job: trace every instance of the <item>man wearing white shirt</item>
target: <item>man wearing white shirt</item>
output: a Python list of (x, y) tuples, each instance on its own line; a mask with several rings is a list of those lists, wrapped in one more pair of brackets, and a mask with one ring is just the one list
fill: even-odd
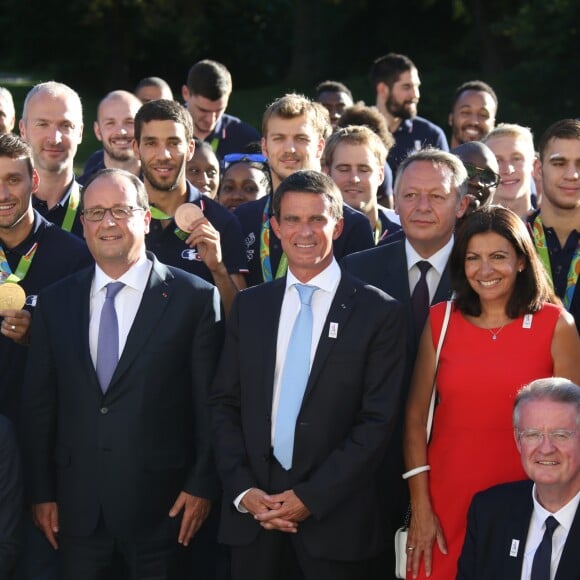
[[(394, 186), (395, 207), (401, 221), (404, 237), (396, 241), (344, 257), (342, 264), (344, 269), (366, 282), (383, 290), (401, 302), (405, 306), (407, 331), (405, 376), (403, 382), (401, 407), (405, 406), (419, 341), (428, 313), (429, 305), (450, 299), (452, 293), (447, 264), (453, 243), (453, 236), (456, 220), (463, 216), (468, 205), (467, 190), (467, 172), (458, 157), (436, 149), (426, 149), (412, 154), (403, 161), (399, 167)], [(402, 453), (403, 412), (398, 420), (381, 472), (380, 489), (384, 490), (382, 511), (386, 526), (391, 528), (392, 535), (402, 523), (409, 503), (407, 486), (400, 476), (404, 469)], [(372, 578), (384, 578), (386, 569), (394, 576), (394, 551), (391, 542), (376, 565)]]
[(217, 464), (224, 488), (220, 540), (232, 547), (232, 572), (234, 580), (286, 578), (298, 567), (307, 579), (365, 579), (368, 560), (378, 554), (386, 540), (378, 519), (375, 474), (388, 442), (397, 413), (404, 349), (399, 337), (404, 327), (400, 305), (388, 296), (341, 271), (333, 256), (333, 241), (342, 231), (342, 200), (338, 188), (326, 174), (302, 169), (284, 179), (274, 194), (272, 226), (288, 258), (288, 275), (238, 294), (231, 311), (225, 349), (212, 390), (212, 427)]
[(96, 266), (64, 279), (40, 295), (25, 382), (23, 444), (35, 521), (54, 548), (62, 551), (64, 580), (110, 578), (112, 561), (125, 561), (127, 579), (151, 578), (170, 580), (182, 578), (176, 567), (177, 544), (187, 546), (207, 516), (217, 485), (212, 464), (205, 399), (221, 346), (219, 295), (214, 287), (195, 276), (162, 264), (145, 251), (145, 238), (151, 218), (145, 188), (137, 177), (120, 169), (108, 169), (98, 173), (83, 191), (81, 204), (84, 233)]
[(521, 456), (522, 464), (530, 480), (499, 485), (475, 495), (468, 514), (468, 524), (465, 541), (458, 565), (457, 580), (513, 580), (578, 580), (580, 576), (580, 512), (578, 508), (580, 501), (580, 387), (565, 379), (549, 378), (534, 381), (519, 391), (516, 398), (513, 416), (515, 441)]

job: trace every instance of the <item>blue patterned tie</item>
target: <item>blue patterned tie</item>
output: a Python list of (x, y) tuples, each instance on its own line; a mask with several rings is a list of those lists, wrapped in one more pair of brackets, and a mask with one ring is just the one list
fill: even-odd
[(552, 547), (552, 539), (555, 529), (559, 526), (559, 522), (552, 516), (549, 516), (545, 522), (545, 533), (534, 555), (531, 573), (531, 580), (550, 580)]
[(292, 461), (296, 421), (300, 410), (310, 371), (310, 361), (312, 338), (312, 329), (313, 319), (311, 305), (312, 296), (317, 287), (308, 285), (296, 284), (295, 286), (300, 296), (301, 308), (296, 318), (289, 341), (282, 376), (273, 445), (274, 455), (284, 469), (289, 470), (292, 466)]
[(106, 296), (101, 313), (98, 337), (96, 369), (97, 375), (103, 394), (106, 393), (115, 369), (117, 365), (119, 356), (119, 336), (118, 321), (115, 306), (115, 298), (118, 293), (125, 285), (123, 282), (113, 282), (106, 285)]

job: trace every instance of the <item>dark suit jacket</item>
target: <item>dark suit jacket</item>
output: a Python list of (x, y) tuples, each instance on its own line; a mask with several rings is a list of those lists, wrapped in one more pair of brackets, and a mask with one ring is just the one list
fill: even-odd
[(0, 580), (6, 580), (10, 578), (16, 562), (20, 541), (18, 530), (22, 512), (22, 487), (20, 459), (15, 436), (11, 424), (8, 419), (0, 415)]
[(216, 495), (218, 487), (212, 464), (207, 395), (221, 344), (219, 295), (214, 287), (194, 276), (162, 264), (149, 254), (154, 263), (148, 283), (121, 357), (106, 394), (102, 394), (89, 351), (89, 295), (94, 269), (87, 269), (52, 286), (41, 294), (34, 320), (31, 348), (26, 374), (23, 418), (25, 453), (31, 503), (58, 501), (61, 531), (77, 535), (88, 535), (95, 529), (101, 509), (108, 527), (119, 536), (132, 537), (163, 521), (180, 491), (208, 498)]
[[(465, 541), (458, 565), (457, 580), (516, 580), (520, 578), (524, 552), (530, 520), (533, 510), (532, 489), (533, 483), (529, 480), (495, 486), (475, 495), (470, 506)], [(578, 509), (564, 547), (556, 575), (554, 580), (580, 580), (580, 509)], [(513, 538), (520, 541), (516, 557), (509, 556)]]
[[(375, 554), (381, 549), (383, 540), (377, 510), (377, 494), (373, 475), (382, 457), (396, 417), (403, 366), (403, 342), (399, 340), (404, 328), (401, 306), (390, 297), (343, 273), (320, 338), (296, 427), (292, 470), (288, 472), (295, 492), (313, 514), (297, 528), (312, 556), (341, 560), (360, 560)], [(271, 455), (271, 417), (277, 333), (286, 277), (239, 293), (230, 314), (224, 351), (211, 396), (213, 433), (218, 469), (225, 489), (220, 534), (222, 542), (235, 545), (251, 543), (261, 528), (250, 515), (238, 513), (232, 502), (243, 491), (255, 486), (268, 492)], [(338, 323), (337, 338), (328, 337), (330, 322)]]
[[(381, 470), (381, 487), (385, 493), (384, 498), (384, 516), (392, 532), (402, 524), (408, 502), (408, 492), (406, 483), (400, 478), (404, 468), (402, 453), (402, 444), (404, 421), (404, 412), (418, 347), (414, 329), (404, 235), (403, 238), (389, 244), (382, 245), (344, 257), (341, 264), (344, 269), (365, 282), (381, 289), (402, 303), (405, 315), (406, 333), (406, 362), (402, 387), (400, 410), (392, 439)], [(447, 267), (442, 276), (432, 301), (432, 305), (450, 299), (452, 292)]]

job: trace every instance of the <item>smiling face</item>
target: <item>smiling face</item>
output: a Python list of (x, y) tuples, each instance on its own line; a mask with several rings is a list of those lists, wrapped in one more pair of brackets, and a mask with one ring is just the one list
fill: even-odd
[(61, 173), (67, 171), (72, 171), (73, 163), (77, 148), (81, 141), (83, 128), (82, 115), (79, 105), (72, 96), (65, 93), (57, 94), (52, 94), (46, 91), (40, 91), (31, 97), (28, 102), (25, 119), (20, 121), (20, 131), (23, 138), (32, 148), (34, 164), (37, 169), (51, 173)]
[(271, 117), (267, 124), (267, 133), (262, 139), (262, 152), (268, 159), (272, 174), (274, 190), (282, 180), (298, 170), (305, 169), (320, 170), (320, 160), (324, 146), (324, 139), (318, 135), (306, 116), (303, 115), (288, 119), (276, 116)]
[(353, 144), (344, 142), (337, 145), (332, 157), (332, 162), (328, 170), (329, 175), (340, 189), (344, 202), (353, 208), (367, 214), (377, 207), (377, 189), (384, 179), (384, 166), (380, 166), (376, 157), (371, 148), (363, 144)]
[(35, 170), (31, 177), (28, 163), (23, 159), (0, 156), (0, 238), (3, 237), (3, 230), (14, 231), (21, 223), (29, 225), (32, 221), (31, 195), (38, 187), (38, 176)]
[(495, 201), (508, 207), (516, 200), (529, 196), (531, 192), (531, 184), (534, 162), (534, 152), (527, 140), (519, 136), (504, 135), (490, 138), (486, 141), (486, 145), (494, 152), (498, 163), (501, 180), (495, 192)]
[(133, 148), (134, 128), (134, 118), (141, 105), (138, 99), (129, 92), (124, 95), (117, 95), (106, 98), (101, 103), (98, 110), (98, 118), (94, 125), (95, 136), (102, 142), (105, 153), (111, 160), (123, 162), (136, 158)]
[(417, 107), (420, 97), (420, 81), (417, 69), (413, 68), (408, 71), (402, 73), (389, 91), (385, 105), (387, 110), (393, 117), (397, 117), (403, 119), (414, 118), (417, 114)]
[[(82, 216), (84, 235), (87, 245), (97, 264), (111, 277), (118, 278), (140, 259), (145, 253), (145, 236), (148, 232), (151, 216), (148, 210), (140, 209), (132, 212), (128, 219), (116, 219), (107, 211), (102, 221), (88, 221)], [(139, 207), (135, 187), (126, 177), (118, 175), (105, 175), (95, 179), (85, 190), (83, 194), (83, 207), (86, 208)]]
[(274, 232), (281, 241), (282, 247), (288, 258), (288, 264), (293, 274), (302, 282), (307, 282), (329, 266), (333, 258), (333, 241), (338, 238), (342, 231), (343, 225), (342, 218), (338, 220), (332, 215), (329, 201), (321, 194), (288, 191), (281, 200), (279, 219), (272, 217), (271, 222)]
[(165, 192), (177, 190), (184, 190), (186, 186), (185, 168), (187, 162), (193, 154), (194, 148), (193, 140), (187, 140), (185, 127), (180, 123), (168, 120), (153, 120), (142, 125), (139, 144), (134, 141), (135, 152), (140, 157), (145, 184), (148, 190), (152, 189)]
[[(530, 479), (536, 483), (539, 498), (544, 491), (556, 492), (564, 502), (569, 501), (580, 489), (580, 428), (575, 405), (547, 400), (532, 400), (522, 404), (518, 429), (522, 431), (528, 429), (538, 430), (544, 432), (543, 440), (532, 445), (516, 437), (516, 443), (521, 455), (523, 468)], [(569, 441), (552, 443), (546, 433), (561, 429), (575, 432)]]
[(209, 148), (202, 146), (195, 149), (193, 157), (187, 162), (186, 171), (187, 179), (202, 193), (213, 199), (216, 197), (219, 184), (219, 162), (216, 156)]
[(479, 296), (481, 302), (497, 303), (505, 307), (513, 292), (519, 270), (525, 267), (525, 258), (517, 256), (515, 249), (509, 241), (498, 233), (492, 231), (473, 235), (468, 242), (465, 259), (465, 275), (471, 287)]
[(541, 164), (541, 173), (543, 185), (543, 203), (559, 210), (573, 210), (580, 211), (580, 139), (567, 139), (553, 138), (545, 147), (543, 160)]
[(465, 90), (458, 98), (449, 117), (449, 123), (452, 129), (452, 147), (471, 141), (479, 141), (484, 137), (493, 129), (495, 124), (496, 106), (495, 102), (491, 96), (487, 92), (474, 90)]
[(240, 205), (247, 202), (256, 200), (268, 194), (265, 182), (265, 177), (262, 171), (243, 162), (239, 162), (230, 166), (224, 174), (219, 191), (219, 203), (232, 212)]

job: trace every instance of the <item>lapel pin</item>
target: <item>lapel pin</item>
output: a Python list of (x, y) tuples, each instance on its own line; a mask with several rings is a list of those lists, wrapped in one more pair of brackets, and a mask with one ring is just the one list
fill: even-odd
[(168, 295), (166, 291), (164, 291), (163, 290), (162, 295), (164, 298), (168, 298)]
[(519, 545), (520, 541), (516, 539), (512, 539), (512, 541), (510, 551), (510, 557), (517, 557), (519, 548)]
[(329, 329), (329, 335), (328, 333), (329, 338), (333, 338), (333, 339), (337, 338), (338, 332), (338, 323), (334, 322), (330, 322)]
[(344, 309), (346, 309), (346, 305), (343, 303), (342, 305), (341, 303), (341, 308)]

